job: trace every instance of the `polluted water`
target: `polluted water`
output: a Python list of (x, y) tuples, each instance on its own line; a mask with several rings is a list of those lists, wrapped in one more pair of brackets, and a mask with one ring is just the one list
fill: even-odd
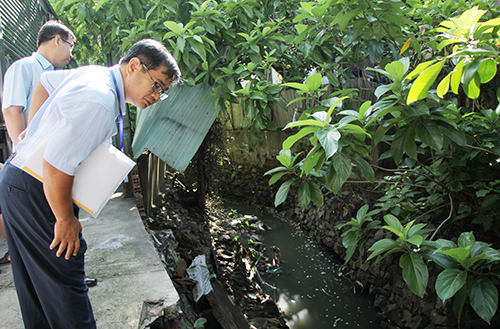
[(363, 290), (362, 283), (355, 284), (338, 273), (343, 262), (332, 252), (319, 245), (316, 241), (299, 228), (296, 222), (292, 220), (259, 213), (255, 208), (249, 205), (236, 203), (229, 203), (225, 206), (236, 210), (242, 215), (250, 215), (255, 216), (271, 229), (263, 233), (265, 250), (263, 252), (267, 257), (276, 259), (277, 265), (261, 275), (265, 282), (264, 289), (277, 302), (285, 316), (289, 329), (303, 329), (352, 328), (375, 329), (382, 328), (375, 322), (377, 310), (373, 305), (373, 299)]

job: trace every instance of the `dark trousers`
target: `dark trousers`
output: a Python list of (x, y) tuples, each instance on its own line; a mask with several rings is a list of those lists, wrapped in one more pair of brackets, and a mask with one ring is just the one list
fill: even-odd
[(42, 329), (49, 328), (80, 329), (95, 328), (95, 322), (88, 295), (88, 289), (85, 284), (84, 261), (84, 255), (87, 248), (85, 240), (80, 235), (80, 249), (77, 256), (73, 256), (68, 260), (64, 260), (64, 254), (60, 257), (56, 257), (56, 248), (50, 251), (49, 246), (53, 239), (55, 218), (45, 197), (42, 183), (23, 171), (12, 165), (8, 160), (0, 172), (0, 203), (5, 226), (15, 285), (23, 317), (25, 328)]

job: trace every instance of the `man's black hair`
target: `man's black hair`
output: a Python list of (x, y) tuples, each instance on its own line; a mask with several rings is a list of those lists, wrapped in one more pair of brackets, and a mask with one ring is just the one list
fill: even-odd
[(41, 27), (38, 33), (37, 40), (37, 47), (40, 47), (41, 44), (52, 39), (54, 36), (58, 35), (62, 38), (67, 40), (72, 39), (76, 39), (73, 33), (69, 28), (64, 25), (59, 21), (53, 20), (49, 20)]
[(166, 67), (168, 70), (161, 72), (172, 79), (170, 86), (174, 86), (179, 82), (181, 74), (177, 63), (171, 54), (163, 44), (153, 39), (144, 39), (135, 43), (120, 60), (120, 64), (127, 64), (132, 58), (136, 57), (140, 59), (141, 63), (145, 65), (150, 70), (155, 70), (162, 66)]

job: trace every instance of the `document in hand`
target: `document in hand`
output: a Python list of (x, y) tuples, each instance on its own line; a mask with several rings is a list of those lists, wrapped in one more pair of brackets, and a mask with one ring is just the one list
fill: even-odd
[[(95, 218), (100, 212), (115, 191), (136, 163), (110, 144), (109, 148), (101, 144), (82, 162), (74, 178), (72, 196), (75, 203)], [(46, 145), (46, 141), (31, 157), (26, 162), (22, 169), (39, 180), (43, 182), (43, 155)]]

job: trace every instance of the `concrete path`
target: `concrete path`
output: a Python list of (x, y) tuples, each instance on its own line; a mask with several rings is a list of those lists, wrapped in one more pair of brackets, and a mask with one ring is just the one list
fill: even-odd
[[(97, 277), (98, 285), (88, 289), (98, 329), (143, 328), (162, 315), (165, 309), (176, 306), (179, 297), (157, 254), (145, 229), (133, 199), (124, 199), (121, 192), (116, 192), (97, 218), (93, 218), (84, 211), (80, 211), (80, 219), (83, 226), (83, 233), (88, 245), (86, 256), (86, 273), (88, 277)], [(22, 329), (23, 325), (10, 266), (2, 266), (0, 276), (0, 329)], [(0, 236), (0, 258), (7, 250), (6, 243)]]

